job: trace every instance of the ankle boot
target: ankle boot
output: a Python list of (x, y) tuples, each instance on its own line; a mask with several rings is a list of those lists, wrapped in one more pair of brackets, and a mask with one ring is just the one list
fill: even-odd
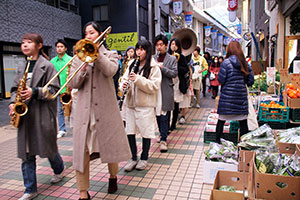
[(118, 189), (117, 182), (117, 178), (109, 178), (109, 182), (108, 193), (113, 194), (111, 193), (115, 193)]

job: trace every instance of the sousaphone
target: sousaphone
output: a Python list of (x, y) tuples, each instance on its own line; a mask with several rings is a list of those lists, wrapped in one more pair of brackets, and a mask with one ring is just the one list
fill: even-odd
[(173, 33), (172, 38), (176, 38), (180, 41), (182, 50), (182, 55), (186, 56), (191, 54), (195, 49), (197, 44), (197, 36), (195, 32), (192, 29), (188, 28), (182, 28), (177, 30), (176, 30), (174, 34)]

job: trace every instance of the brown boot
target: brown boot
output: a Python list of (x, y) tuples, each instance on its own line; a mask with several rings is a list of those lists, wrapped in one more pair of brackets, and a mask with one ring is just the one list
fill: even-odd
[(116, 192), (118, 189), (117, 182), (117, 178), (109, 178), (109, 182), (108, 193), (112, 194)]

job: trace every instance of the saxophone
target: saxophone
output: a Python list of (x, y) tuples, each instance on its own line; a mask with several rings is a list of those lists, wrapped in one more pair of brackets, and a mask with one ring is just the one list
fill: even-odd
[(20, 79), (18, 86), (15, 100), (12, 114), (11, 115), (10, 124), (14, 126), (16, 128), (18, 128), (20, 120), (20, 117), (25, 115), (26, 114), (28, 110), (28, 106), (24, 103), (24, 101), (21, 96), (21, 91), (27, 90), (26, 89), (26, 82), (28, 74), (30, 63), (31, 59), (32, 61), (32, 55), (31, 57), (27, 57), (28, 62), (26, 68), (25, 72), (22, 78), (23, 79)]
[[(124, 68), (122, 67), (120, 71), (120, 78), (118, 80), (119, 83), (121, 83), (122, 77), (124, 74), (128, 66), (128, 62), (129, 62), (131, 58), (129, 55), (128, 57), (124, 62)], [(119, 88), (118, 90), (118, 96), (121, 97), (122, 97), (123, 93)]]
[[(65, 115), (63, 116), (70, 117), (71, 111), (72, 99), (71, 90), (68, 88), (70, 87), (66, 87), (65, 91), (64, 93), (60, 95), (60, 100), (63, 106), (64, 114)], [(70, 65), (72, 64), (69, 64), (67, 69), (66, 72), (66, 81), (67, 81), (70, 70)]]
[[(131, 82), (132, 81), (129, 81), (126, 87), (123, 91), (123, 93), (120, 99), (119, 104), (119, 108), (121, 112), (122, 110), (122, 108), (123, 102), (127, 93), (128, 89), (130, 88)], [(134, 65), (131, 70), (128, 74), (129, 77), (130, 73), (134, 72), (134, 71), (137, 67), (139, 62), (139, 58), (138, 56), (134, 62)]]
[(174, 50), (172, 55), (176, 57), (177, 61), (178, 62), (180, 58), (180, 54), (175, 52)]

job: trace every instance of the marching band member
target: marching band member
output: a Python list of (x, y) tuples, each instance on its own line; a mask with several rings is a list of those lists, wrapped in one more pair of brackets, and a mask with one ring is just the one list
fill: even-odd
[[(66, 52), (67, 50), (67, 44), (64, 40), (60, 39), (55, 43), (56, 49), (56, 51), (58, 55), (50, 60), (50, 62), (54, 65), (56, 70), (58, 71), (63, 67), (64, 67), (66, 63), (68, 63), (71, 58)], [(57, 135), (57, 138), (59, 138), (63, 137), (67, 135), (65, 123), (65, 118), (64, 113), (63, 106), (60, 100), (60, 95), (64, 93), (66, 89), (64, 88), (61, 92), (57, 99), (58, 103), (58, 111), (57, 115), (59, 127), (59, 131)], [(63, 86), (65, 84), (66, 80), (66, 74), (67, 68), (66, 68), (59, 74), (60, 82), (61, 86)]]
[[(135, 48), (133, 46), (129, 46), (126, 51), (125, 59), (123, 60), (122, 65), (120, 72), (120, 76), (119, 80), (121, 80), (123, 76), (129, 65), (129, 62), (133, 60), (135, 57)], [(125, 128), (126, 125), (126, 109), (127, 109), (125, 104), (122, 104), (120, 109), (121, 111), (121, 115), (123, 122)], [(122, 89), (120, 88), (119, 87), (119, 92), (118, 94), (120, 98), (122, 98), (123, 94), (120, 90)], [(120, 101), (123, 101), (124, 99), (120, 99)]]
[[(38, 33), (28, 33), (23, 36), (21, 47), (22, 53), (28, 57), (32, 56), (32, 61), (30, 61), (29, 69), (26, 84), (26, 89), (20, 91), (20, 95), (25, 101), (28, 107), (28, 111), (25, 115), (21, 117), (19, 127), (18, 125), (17, 145), (18, 157), (22, 159), (22, 172), (25, 189), (25, 194), (18, 200), (27, 200), (35, 198), (38, 195), (37, 190), (36, 165), (36, 155), (39, 155), (42, 159), (47, 157), (54, 172), (54, 177), (49, 181), (53, 184), (61, 181), (64, 175), (64, 164), (57, 147), (57, 126), (56, 122), (57, 104), (57, 100), (47, 100), (46, 97), (42, 91), (42, 87), (57, 73), (52, 63), (47, 60), (48, 58), (42, 50), (43, 44), (43, 39)], [(14, 101), (17, 94), (19, 81), (22, 77), (25, 70), (25, 66), (20, 66), (17, 71), (17, 74), (11, 89), (12, 98), (9, 106), (10, 110), (10, 115), (13, 113)], [(60, 89), (59, 79), (56, 79), (49, 87), (49, 92), (54, 94)], [(45, 57), (39, 55), (41, 52)]]
[[(108, 163), (108, 169), (110, 174), (108, 190), (108, 193), (114, 193), (117, 189), (117, 182), (118, 162), (124, 161), (130, 159), (130, 151), (117, 103), (112, 76), (118, 71), (118, 56), (116, 51), (109, 51), (102, 45), (99, 49), (99, 56), (94, 63), (87, 63), (70, 82), (71, 88), (78, 89), (77, 96), (77, 102), (74, 110), (73, 133), (73, 167), (76, 171), (77, 183), (77, 187), (80, 192), (80, 199), (91, 199), (88, 192), (89, 186), (89, 168), (90, 156), (99, 155), (103, 163)], [(101, 26), (95, 22), (89, 22), (84, 26), (85, 38), (94, 41), (101, 33)], [(82, 63), (77, 57), (72, 64), (69, 77)]]
[[(190, 77), (189, 72), (190, 74), (189, 68), (187, 64), (186, 59), (181, 53), (181, 46), (180, 42), (177, 38), (173, 38), (170, 42), (168, 53), (170, 54), (177, 53), (179, 58), (177, 59), (178, 67), (178, 75), (177, 77), (173, 79), (174, 84), (174, 107), (172, 121), (170, 129), (172, 132), (175, 128), (176, 130), (176, 125), (178, 117), (179, 110), (180, 106), (184, 110), (184, 114), (186, 110), (189, 106), (190, 98), (189, 100), (190, 94), (187, 94), (190, 80), (189, 79)], [(184, 123), (183, 120), (185, 120), (185, 115), (182, 115), (180, 119), (180, 121)]]
[(174, 98), (173, 81), (172, 79), (176, 77), (178, 72), (177, 71), (177, 62), (175, 57), (167, 53), (167, 48), (168, 40), (166, 36), (161, 34), (157, 36), (156, 35), (154, 44), (157, 52), (158, 52), (154, 57), (159, 64), (160, 69), (162, 74), (162, 78), (161, 87), (159, 93), (159, 97), (161, 100), (161, 105), (157, 106), (156, 112), (157, 118), (157, 122), (161, 138), (160, 139), (160, 152), (167, 152), (168, 150), (167, 143), (167, 139), (170, 119), (169, 117), (170, 113), (174, 108)]
[[(126, 118), (126, 131), (132, 155), (132, 158), (124, 168), (127, 172), (131, 171), (135, 168), (139, 170), (142, 170), (146, 168), (151, 141), (151, 138), (155, 138), (155, 125), (156, 121), (155, 108), (157, 104), (158, 92), (161, 82), (161, 73), (159, 68), (152, 56), (152, 46), (150, 42), (146, 40), (140, 40), (136, 45), (136, 54), (140, 61), (133, 61), (126, 71), (124, 75), (120, 86), (122, 90), (129, 88), (127, 92), (126, 100), (125, 102), (127, 107)], [(136, 138), (135, 136), (138, 132), (142, 137), (142, 151), (141, 158), (137, 163), (137, 153)]]

